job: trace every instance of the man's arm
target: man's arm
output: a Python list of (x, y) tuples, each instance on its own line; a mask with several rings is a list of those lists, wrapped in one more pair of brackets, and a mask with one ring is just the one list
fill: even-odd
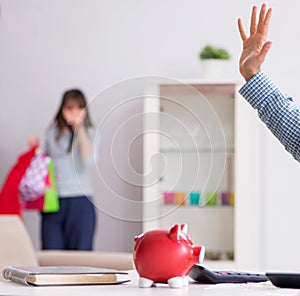
[(267, 9), (266, 4), (262, 4), (259, 15), (258, 24), (256, 19), (257, 7), (253, 5), (250, 24), (250, 33), (249, 38), (245, 32), (241, 19), (238, 19), (238, 26), (241, 38), (243, 42), (243, 48), (239, 63), (240, 71), (247, 83), (239, 90), (243, 97), (250, 103), (253, 108), (257, 109), (260, 118), (284, 146), (287, 151), (292, 154), (295, 159), (300, 161), (299, 149), (300, 145), (300, 109), (293, 102), (292, 98), (282, 93), (266, 74), (261, 71), (262, 65), (271, 46), (271, 42), (267, 40), (272, 10), (271, 8)]
[(249, 80), (240, 90), (241, 95), (250, 103), (253, 108), (257, 109), (259, 117), (279, 140), (283, 144), (285, 148), (296, 160), (300, 162), (300, 153), (299, 149), (300, 145), (300, 111), (299, 107), (295, 105), (292, 98), (282, 93), (266, 74), (260, 71)]

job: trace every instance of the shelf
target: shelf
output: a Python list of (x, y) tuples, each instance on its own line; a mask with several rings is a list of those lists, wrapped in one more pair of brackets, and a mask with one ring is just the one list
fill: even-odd
[(163, 153), (225, 153), (234, 154), (234, 150), (233, 148), (223, 149), (216, 149), (204, 148), (201, 148), (197, 149), (179, 149), (181, 150), (173, 149), (160, 149), (160, 152)]
[(209, 212), (222, 211), (226, 212), (227, 211), (233, 213), (234, 211), (234, 206), (226, 205), (208, 206), (204, 206), (188, 205), (184, 205), (184, 206), (169, 204), (171, 205), (166, 204), (162, 204), (164, 205), (161, 205), (161, 210), (164, 209), (174, 210), (185, 211), (204, 211)]
[(160, 92), (163, 96), (164, 92), (168, 94), (173, 93), (177, 94), (183, 92), (181, 91), (191, 92), (191, 87), (201, 94), (202, 95), (206, 96), (211, 95), (219, 95), (224, 96), (228, 95), (232, 97), (234, 97), (235, 93), (235, 86), (237, 86), (233, 83), (223, 83), (214, 81), (213, 83), (200, 83), (196, 81), (192, 81), (186, 82), (188, 81), (181, 81), (185, 83), (177, 84), (172, 83), (168, 84), (164, 84), (160, 85)]
[(175, 224), (175, 223), (188, 225), (188, 234), (195, 244), (204, 245), (207, 250), (213, 251), (215, 250), (223, 252), (230, 251), (234, 251), (234, 232), (233, 228), (234, 220), (234, 207), (228, 206), (213, 206), (199, 207), (186, 205), (186, 206), (166, 205), (161, 205), (159, 212), (159, 222), (160, 228), (169, 229), (171, 225)]
[(202, 206), (186, 205), (182, 206), (173, 204), (162, 204), (161, 207), (168, 208), (173, 209), (171, 208), (177, 209), (175, 208), (182, 209), (193, 209), (207, 211), (214, 209), (215, 210), (222, 210), (226, 211), (235, 207), (233, 206), (227, 205), (221, 206), (223, 205), (211, 206)]
[[(188, 223), (188, 233), (194, 243), (206, 245), (207, 250), (219, 250), (223, 251), (232, 250), (234, 254), (234, 261), (224, 261), (231, 267), (256, 269), (261, 264), (261, 221), (257, 217), (257, 211), (261, 208), (260, 189), (260, 168), (259, 163), (251, 160), (259, 158), (260, 139), (256, 135), (260, 133), (260, 126), (255, 112), (249, 112), (249, 105), (240, 95), (238, 91), (241, 86), (241, 82), (229, 81), (205, 80), (184, 80), (166, 79), (162, 81), (156, 80), (148, 84), (145, 89), (144, 106), (144, 119), (143, 149), (144, 163), (144, 175), (143, 200), (143, 231), (161, 228), (169, 229), (175, 223)], [(214, 188), (221, 192), (234, 192), (236, 202), (234, 206), (193, 206), (188, 203), (184, 206), (163, 204), (163, 200), (158, 199), (169, 188), (178, 188), (186, 192), (191, 188)], [(245, 238), (245, 233), (251, 233), (251, 245)], [(215, 262), (219, 268), (222, 261), (211, 261), (213, 266)], [(160, 154), (160, 157), (152, 157)]]

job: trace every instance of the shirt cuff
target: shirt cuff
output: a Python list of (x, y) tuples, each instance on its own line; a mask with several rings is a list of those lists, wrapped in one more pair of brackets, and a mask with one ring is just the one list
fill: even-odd
[(239, 91), (240, 94), (251, 104), (253, 108), (258, 109), (263, 101), (264, 101), (266, 97), (268, 97), (271, 93), (277, 89), (277, 87), (273, 82), (268, 76), (268, 75), (261, 71), (260, 71), (249, 80), (248, 79), (247, 83), (243, 85)]

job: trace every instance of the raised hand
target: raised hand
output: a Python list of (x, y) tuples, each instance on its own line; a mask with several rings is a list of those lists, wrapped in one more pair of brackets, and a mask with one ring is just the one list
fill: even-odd
[(261, 70), (261, 67), (270, 48), (272, 43), (267, 40), (270, 21), (272, 12), (271, 8), (267, 9), (265, 2), (261, 7), (258, 23), (256, 19), (257, 13), (257, 7), (255, 6), (252, 7), (252, 11), (250, 27), (250, 36), (248, 37), (246, 33), (241, 18), (238, 19), (238, 27), (243, 44), (243, 49), (240, 58), (239, 62), (239, 66), (240, 72), (247, 82), (252, 77)]

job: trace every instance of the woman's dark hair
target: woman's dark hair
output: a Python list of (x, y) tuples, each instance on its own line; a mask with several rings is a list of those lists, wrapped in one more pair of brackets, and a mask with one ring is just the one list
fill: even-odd
[(66, 127), (70, 128), (69, 127), (66, 121), (63, 116), (63, 108), (71, 101), (76, 102), (79, 106), (81, 108), (86, 108), (86, 115), (84, 121), (84, 126), (87, 127), (91, 127), (92, 125), (87, 107), (87, 104), (86, 99), (82, 91), (78, 89), (71, 89), (64, 92), (62, 99), (61, 104), (56, 115), (54, 119), (54, 124), (57, 128), (57, 132), (56, 139), (57, 140), (62, 136), (63, 132)]

